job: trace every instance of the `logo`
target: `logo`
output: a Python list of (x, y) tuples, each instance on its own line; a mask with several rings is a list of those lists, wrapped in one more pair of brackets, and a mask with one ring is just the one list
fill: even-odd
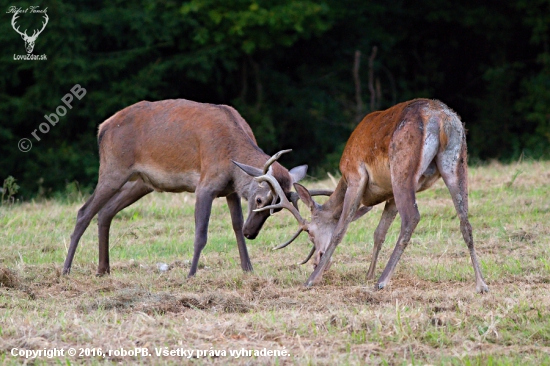
[[(24, 42), (24, 45), (27, 55), (14, 55), (14, 60), (46, 60), (46, 55), (33, 55), (32, 53), (34, 49), (37, 38), (44, 30), (49, 20), (47, 13), (47, 8), (41, 10), (38, 6), (31, 6), (24, 10), (15, 6), (11, 6), (6, 13), (13, 13), (11, 24), (14, 30), (20, 35)], [(33, 31), (32, 35), (27, 34), (28, 28), (23, 31), (20, 30), (20, 25), (16, 24), (21, 14), (42, 14), (42, 25), (40, 29), (36, 28), (31, 30)]]

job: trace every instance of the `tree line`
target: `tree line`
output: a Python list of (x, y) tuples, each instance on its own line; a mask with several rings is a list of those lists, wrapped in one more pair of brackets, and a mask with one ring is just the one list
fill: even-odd
[[(48, 24), (37, 38), (33, 54), (46, 56), (46, 60), (20, 60), (14, 56), (26, 54), (24, 43), (12, 27), (11, 5), (24, 9), (37, 4), (30, 2), (13, 3), (3, 0), (0, 40), (0, 178), (16, 177), (21, 199), (54, 194), (76, 181), (84, 191), (94, 188), (98, 173), (97, 125), (119, 110), (138, 101), (180, 98), (235, 106), (251, 126), (261, 147), (269, 153), (285, 148), (295, 149), (282, 160), (284, 165), (310, 164), (310, 175), (337, 171), (340, 154), (352, 130), (365, 114), (410, 99), (423, 97), (440, 99), (460, 114), (467, 127), (470, 159), (482, 161), (492, 159), (507, 161), (523, 156), (542, 158), (550, 157), (550, 55), (549, 44), (550, 0), (473, 1), (407, 0), (384, 1), (332, 0), (321, 1), (285, 0), (97, 1), (52, 0), (39, 6), (47, 10)], [(21, 13), (17, 20), (20, 30), (41, 28), (42, 14)], [(62, 100), (77, 84), (87, 92), (81, 99), (73, 98), (70, 109)], [(44, 134), (39, 128), (54, 112), (60, 120)], [(25, 137), (34, 144), (29, 152), (22, 152), (17, 145)], [(60, 105), (67, 109), (64, 115), (56, 113)]]

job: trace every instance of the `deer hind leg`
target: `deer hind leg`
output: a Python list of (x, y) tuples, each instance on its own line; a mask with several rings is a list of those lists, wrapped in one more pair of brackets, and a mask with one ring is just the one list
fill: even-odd
[(209, 221), (213, 200), (217, 196), (216, 192), (200, 186), (196, 188), (195, 217), (195, 228), (194, 251), (193, 257), (190, 270), (188, 277), (194, 276), (197, 270), (200, 255), (206, 244)]
[(154, 190), (150, 188), (140, 179), (132, 182), (127, 182), (105, 205), (98, 213), (98, 226), (99, 248), (99, 261), (96, 275), (101, 276), (110, 273), (109, 256), (109, 232), (112, 220), (118, 212), (134, 203)]
[(378, 256), (382, 246), (385, 240), (386, 236), (388, 230), (395, 218), (398, 212), (396, 204), (394, 198), (386, 202), (382, 216), (380, 221), (375, 231), (374, 236), (374, 243), (373, 252), (370, 265), (367, 274), (367, 280), (371, 280), (375, 278), (374, 277)]
[(129, 178), (130, 174), (117, 173), (105, 177), (100, 174), (99, 181), (93, 194), (77, 213), (77, 221), (73, 232), (71, 236), (71, 241), (63, 269), (63, 274), (69, 274), (74, 256), (80, 239), (92, 219), (109, 200), (113, 197)]
[(252, 266), (247, 249), (245, 239), (242, 230), (244, 221), (242, 211), (240, 198), (237, 193), (232, 193), (226, 197), (231, 216), (232, 222), (232, 226), (236, 237), (240, 258), (241, 266), (244, 272), (253, 270)]
[(438, 148), (438, 140), (428, 130), (425, 137), (423, 122), (416, 116), (402, 122), (400, 127), (393, 135), (389, 150), (390, 164), (390, 170), (392, 181), (392, 187), (395, 203), (401, 219), (400, 233), (396, 245), (384, 270), (375, 287), (377, 289), (383, 289), (389, 282), (401, 256), (407, 246), (414, 231), (421, 217), (416, 204), (416, 192), (418, 188), (420, 178), (435, 156)]
[(468, 193), (467, 170), (467, 155), (465, 138), (462, 135), (462, 139), (457, 142), (454, 149), (452, 147), (438, 155), (437, 160), (438, 168), (445, 183), (450, 193), (460, 221), (460, 227), (464, 240), (468, 247), (475, 274), (477, 292), (484, 293), (490, 291), (484, 280), (474, 246), (472, 230), (468, 217)]

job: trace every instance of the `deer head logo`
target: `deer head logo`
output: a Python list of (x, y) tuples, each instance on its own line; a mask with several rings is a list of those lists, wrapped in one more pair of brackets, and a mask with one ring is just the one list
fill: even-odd
[(13, 15), (11, 24), (14, 30), (19, 34), (20, 34), (25, 43), (25, 46), (27, 53), (31, 54), (34, 48), (35, 42), (39, 34), (43, 31), (47, 24), (49, 19), (46, 13), (44, 13), (44, 20), (45, 20), (42, 24), (42, 28), (39, 30), (34, 29), (32, 36), (28, 36), (25, 29), (23, 33), (19, 31), (19, 26), (16, 27), (16, 21), (19, 15), (17, 12)]

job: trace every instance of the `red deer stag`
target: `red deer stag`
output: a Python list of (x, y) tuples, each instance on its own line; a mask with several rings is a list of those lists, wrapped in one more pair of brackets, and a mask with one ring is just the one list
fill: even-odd
[[(260, 186), (233, 164), (230, 160), (246, 161), (249, 165), (242, 164), (241, 168), (257, 175), (266, 175), (273, 178), (291, 200), (295, 200), (290, 191), (292, 184), (303, 178), (307, 170), (307, 164), (288, 171), (276, 161), (281, 154), (291, 150), (281, 151), (270, 158), (258, 147), (254, 136), (249, 126), (236, 110), (228, 106), (206, 104), (179, 99), (154, 102), (143, 101), (121, 110), (100, 125), (98, 136), (100, 163), (98, 183), (93, 194), (78, 212), (77, 220), (62, 273), (69, 274), (79, 240), (94, 216), (98, 213), (99, 245), (99, 262), (97, 275), (110, 274), (109, 257), (109, 231), (112, 219), (119, 211), (155, 190), (162, 192), (196, 192), (194, 253), (189, 276), (193, 276), (196, 272), (200, 255), (207, 241), (207, 232), (213, 199), (217, 197), (226, 197), (238, 246), (242, 270), (252, 271), (244, 236), (254, 240), (270, 213), (253, 211), (281, 199), (273, 196), (269, 186)], [(249, 203), (248, 218), (243, 227), (243, 220), (240, 197), (247, 199)]]
[[(373, 253), (367, 276), (368, 280), (374, 279), (377, 258), (389, 227), (399, 211), (401, 219), (401, 228), (397, 243), (388, 263), (376, 285), (376, 289), (383, 289), (389, 282), (397, 264), (420, 219), (416, 201), (416, 192), (427, 190), (441, 176), (449, 190), (459, 218), (462, 235), (468, 247), (475, 274), (477, 291), (483, 293), (489, 291), (481, 272), (473, 241), (472, 230), (468, 217), (467, 149), (464, 129), (458, 115), (438, 100), (417, 99), (399, 104), (387, 110), (370, 113), (358, 125), (347, 142), (339, 165), (342, 175), (336, 189), (325, 204), (319, 205), (311, 197), (307, 189), (299, 184), (294, 184), (298, 196), (311, 210), (311, 222), (304, 220), (294, 206), (282, 195), (280, 204), (263, 207), (258, 210), (285, 208), (291, 211), (300, 224), (300, 231), (306, 231), (314, 245), (312, 251), (304, 263), (314, 254), (314, 270), (306, 283), (308, 287), (320, 281), (323, 273), (329, 266), (331, 257), (337, 245), (341, 242), (350, 222), (367, 212), (371, 206), (386, 202), (382, 216), (374, 235)], [(260, 182), (267, 181), (275, 192), (284, 193), (277, 181), (268, 175), (263, 175), (254, 179)]]

